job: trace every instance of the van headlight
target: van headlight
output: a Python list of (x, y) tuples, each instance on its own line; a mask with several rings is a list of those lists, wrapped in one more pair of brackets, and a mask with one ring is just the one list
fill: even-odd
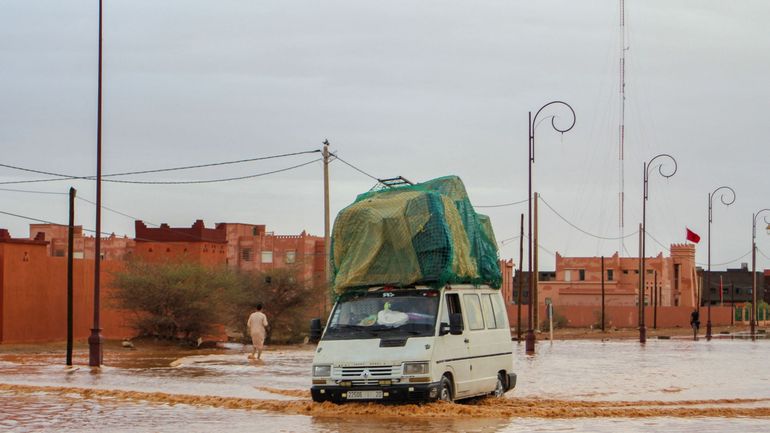
[(329, 377), (331, 374), (331, 365), (327, 364), (323, 365), (313, 365), (313, 377)]
[(429, 362), (408, 362), (404, 364), (404, 375), (423, 375), (429, 373)]

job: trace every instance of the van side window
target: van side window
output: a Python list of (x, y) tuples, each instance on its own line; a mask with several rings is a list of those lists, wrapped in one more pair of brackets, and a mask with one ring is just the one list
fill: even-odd
[(463, 296), (464, 300), (469, 327), (472, 330), (480, 330), (484, 329), (484, 321), (480, 301), (478, 295), (474, 294), (466, 294)]
[(462, 313), (462, 311), (458, 294), (446, 294), (446, 308), (443, 309), (442, 314), (441, 321), (445, 323), (449, 323), (449, 314)]
[(484, 319), (487, 329), (497, 329), (498, 327), (502, 327), (502, 323), (498, 326), (496, 322), (496, 318), (493, 312), (493, 308), (491, 298), (489, 294), (481, 294), (481, 301)]
[(495, 320), (498, 328), (505, 328), (506, 326), (507, 313), (501, 297), (499, 296), (491, 296), (492, 304), (494, 312)]

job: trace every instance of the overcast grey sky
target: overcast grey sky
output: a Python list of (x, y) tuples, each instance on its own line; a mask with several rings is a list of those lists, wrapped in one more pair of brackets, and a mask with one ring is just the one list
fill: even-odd
[[(103, 173), (215, 162), (316, 149), (326, 137), (342, 159), (377, 177), (403, 176), (417, 182), (454, 173), (462, 178), (474, 204), (484, 206), (520, 201), (527, 198), (527, 113), (556, 98), (570, 103), (577, 113), (577, 125), (562, 137), (544, 121), (537, 130), (534, 189), (569, 222), (593, 235), (618, 237), (618, 63), (620, 42), (618, 1), (282, 1), (105, 0)], [(729, 208), (715, 202), (711, 258), (714, 270), (751, 261), (751, 213), (770, 206), (767, 175), (770, 102), (770, 1), (627, 0), (627, 84), (625, 166), (625, 234), (633, 233), (641, 220), (642, 163), (660, 152), (675, 156), (679, 169), (671, 179), (650, 175), (647, 230), (660, 243), (684, 242), (685, 225), (701, 235), (696, 262), (706, 264), (707, 194), (722, 184), (734, 187), (738, 198)], [(94, 175), (96, 139), (97, 1), (0, 0), (0, 163), (72, 175)], [(103, 205), (150, 222), (187, 226), (200, 217), (210, 226), (217, 222), (260, 223), (279, 234), (323, 233), (322, 164), (317, 162), (295, 170), (254, 179), (206, 185), (145, 185), (103, 184)], [(73, 185), (84, 199), (95, 200), (93, 181), (0, 184), (0, 210), (66, 224), (67, 195), (35, 194), (7, 189), (64, 193)], [(553, 269), (553, 251), (572, 256), (612, 255), (621, 243), (582, 234), (541, 205), (540, 219), (541, 269)], [(314, 154), (232, 166), (133, 177), (142, 180), (189, 180), (241, 176), (288, 167), (318, 158)], [(373, 180), (337, 161), (331, 165), (331, 199), (333, 215), (375, 184)], [(503, 258), (517, 258), (520, 214), (528, 211), (525, 204), (476, 209), (491, 216)], [(105, 210), (102, 230), (133, 236), (133, 219)], [(770, 267), (770, 240), (759, 218), (757, 267)], [(16, 236), (27, 236), (29, 221), (0, 214), (0, 225)], [(87, 228), (94, 228), (94, 206), (79, 200), (76, 219)], [(0, 182), (40, 179), (47, 176), (0, 168)], [(663, 249), (650, 238), (646, 253), (653, 256)], [(638, 238), (632, 235), (624, 243), (635, 256)], [(558, 115), (557, 122), (569, 120), (564, 110), (545, 113)]]

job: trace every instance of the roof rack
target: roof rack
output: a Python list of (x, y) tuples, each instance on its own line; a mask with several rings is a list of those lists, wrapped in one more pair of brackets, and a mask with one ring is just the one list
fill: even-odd
[(387, 187), (393, 188), (394, 187), (408, 185), (414, 185), (414, 183), (405, 178), (401, 176), (396, 177), (384, 179), (378, 179), (378, 182)]

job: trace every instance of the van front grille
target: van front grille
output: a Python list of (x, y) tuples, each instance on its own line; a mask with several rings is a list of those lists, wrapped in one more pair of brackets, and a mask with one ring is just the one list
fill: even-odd
[(349, 380), (353, 386), (376, 385), (380, 379), (391, 379), (401, 375), (401, 365), (394, 366), (366, 366), (344, 367), (334, 367), (333, 376), (342, 380)]

